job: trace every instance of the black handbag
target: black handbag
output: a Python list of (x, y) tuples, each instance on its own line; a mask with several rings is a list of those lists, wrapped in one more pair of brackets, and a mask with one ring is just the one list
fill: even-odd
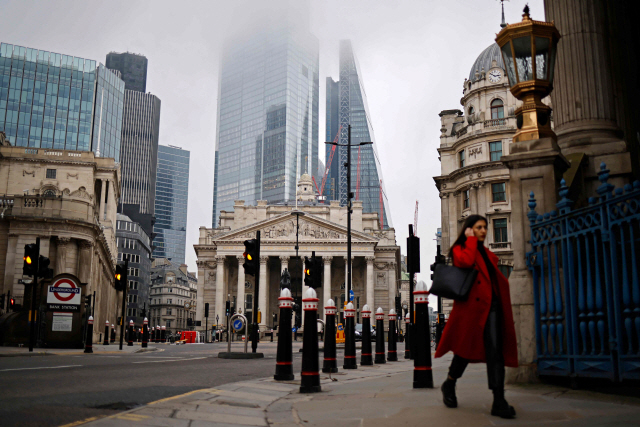
[(451, 299), (457, 301), (464, 301), (468, 298), (471, 288), (477, 277), (478, 271), (474, 268), (465, 269), (440, 263), (436, 265), (433, 277), (433, 282), (429, 292), (434, 295), (444, 298)]

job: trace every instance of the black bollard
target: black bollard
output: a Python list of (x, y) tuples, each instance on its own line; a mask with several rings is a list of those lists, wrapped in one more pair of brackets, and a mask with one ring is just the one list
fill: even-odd
[(132, 319), (129, 324), (128, 337), (128, 342), (127, 346), (133, 346), (134, 334), (134, 323)]
[(345, 315), (345, 351), (343, 369), (357, 369), (355, 345), (355, 310), (354, 306), (350, 301), (347, 305), (344, 311)]
[(84, 354), (85, 353), (93, 353), (92, 345), (93, 335), (93, 317), (89, 316), (88, 322), (87, 333), (85, 344)]
[(407, 313), (405, 319), (405, 354), (404, 358), (407, 359), (411, 359), (410, 344), (409, 345), (410, 333), (410, 315), (411, 314)]
[(376, 343), (375, 364), (382, 364), (386, 363), (385, 351), (384, 336), (384, 315), (383, 308), (379, 307), (376, 313)]
[(278, 381), (286, 381), (294, 380), (292, 361), (292, 348), (291, 319), (293, 300), (289, 289), (285, 288), (281, 290), (281, 296), (279, 297), (280, 319), (279, 332), (277, 346), (277, 354), (276, 367), (274, 379)]
[(143, 323), (142, 342), (141, 347), (143, 348), (147, 348), (148, 346), (149, 332), (148, 321), (148, 320), (145, 316)]
[(390, 361), (398, 361), (397, 352), (397, 341), (396, 320), (397, 316), (395, 310), (391, 309), (389, 313), (389, 328), (388, 337), (387, 360)]
[(110, 341), (111, 343), (115, 343), (116, 339), (116, 336), (115, 325), (113, 322), (111, 325), (111, 330)]
[(338, 371), (336, 353), (336, 326), (335, 322), (336, 310), (335, 302), (331, 299), (329, 299), (326, 304), (325, 309), (325, 314), (326, 318), (325, 323), (324, 356), (322, 372), (325, 373), (337, 373)]
[(305, 294), (306, 298), (303, 299), (304, 323), (302, 364), (300, 393), (312, 393), (321, 391), (319, 372), (318, 352), (317, 317), (318, 300), (316, 292), (313, 288), (309, 288)]
[(429, 314), (428, 311), (428, 292), (425, 283), (421, 281), (415, 287), (414, 295), (416, 312), (414, 329), (415, 333), (414, 336), (415, 340), (414, 345), (415, 352), (414, 357), (414, 376), (413, 388), (433, 388), (433, 379), (431, 363)]
[(105, 324), (105, 331), (103, 345), (109, 345), (109, 324), (108, 319)]
[(364, 305), (362, 311), (362, 341), (361, 366), (369, 366), (373, 365), (372, 351), (371, 342), (371, 310), (369, 305)]

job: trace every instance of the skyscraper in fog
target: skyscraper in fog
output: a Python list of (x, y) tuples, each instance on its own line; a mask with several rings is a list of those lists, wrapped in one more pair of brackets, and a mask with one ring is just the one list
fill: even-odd
[(241, 199), (252, 205), (258, 200), (267, 200), (272, 203), (295, 199), (297, 177), (304, 173), (315, 174), (318, 166), (319, 55), (317, 38), (308, 32), (308, 15), (305, 10), (294, 16), (295, 9), (305, 2), (290, 2), (281, 10), (282, 5), (269, 2), (269, 8), (259, 12), (270, 16), (251, 23), (249, 31), (240, 31), (238, 35), (227, 40), (222, 54), (219, 78), (218, 113), (215, 158), (213, 211), (213, 227), (217, 226), (220, 211), (233, 209), (234, 200)]
[(158, 160), (156, 186), (155, 211), (156, 221), (153, 228), (155, 233), (153, 258), (167, 258), (179, 264), (185, 263), (186, 235), (190, 152), (179, 147), (160, 145), (158, 151)]
[[(348, 125), (351, 124), (351, 145), (370, 140), (374, 144), (351, 148), (351, 190), (355, 196), (355, 200), (363, 201), (363, 213), (378, 213), (382, 219), (384, 228), (392, 226), (387, 198), (384, 188), (384, 182), (367, 104), (366, 96), (358, 63), (349, 40), (341, 40), (340, 45), (339, 70), (341, 80), (335, 81), (328, 77), (326, 81), (326, 141), (333, 141), (337, 135), (340, 144), (348, 144)], [(347, 160), (347, 148), (336, 147), (324, 191), (330, 200), (339, 200), (343, 206), (347, 204), (347, 171), (343, 165)], [(326, 162), (328, 162), (333, 145), (326, 145)]]

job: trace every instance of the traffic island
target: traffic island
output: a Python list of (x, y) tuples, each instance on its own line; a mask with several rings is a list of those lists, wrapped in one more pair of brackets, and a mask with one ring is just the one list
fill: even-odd
[(255, 359), (264, 358), (264, 354), (262, 353), (254, 353), (234, 352), (222, 352), (218, 353), (218, 358), (229, 359)]

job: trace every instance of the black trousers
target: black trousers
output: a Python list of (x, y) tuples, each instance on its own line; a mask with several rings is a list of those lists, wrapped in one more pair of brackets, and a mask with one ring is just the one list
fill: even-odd
[[(483, 337), (485, 348), (485, 354), (487, 367), (488, 385), (489, 389), (496, 391), (504, 390), (505, 371), (502, 340), (501, 313), (499, 304), (493, 302), (485, 327)], [(449, 369), (449, 376), (454, 379), (460, 378), (470, 361), (455, 354)]]

